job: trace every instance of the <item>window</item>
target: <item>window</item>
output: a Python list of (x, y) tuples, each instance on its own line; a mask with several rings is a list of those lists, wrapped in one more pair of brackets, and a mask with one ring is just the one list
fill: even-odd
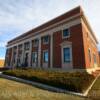
[(36, 63), (37, 61), (37, 52), (33, 52), (32, 55), (32, 59), (33, 63)]
[(90, 49), (88, 49), (88, 54), (89, 60), (91, 63), (91, 53)]
[(48, 60), (48, 51), (44, 51), (43, 54), (43, 58), (44, 62), (46, 62), (47, 64)]
[(45, 36), (44, 38), (43, 36), (43, 44), (48, 44), (49, 40), (49, 36)]
[(16, 60), (16, 52), (14, 52), (13, 57), (13, 61), (15, 64)]
[(30, 46), (30, 43), (28, 42), (26, 43), (25, 44), (25, 50), (29, 50)]
[(39, 42), (39, 41), (40, 40), (36, 39), (34, 40), (33, 41), (33, 47), (37, 47)]
[(70, 34), (69, 29), (64, 29), (63, 32), (63, 38), (65, 38), (69, 37)]
[(96, 63), (96, 56), (97, 55), (93, 54), (94, 63)]
[(69, 63), (71, 59), (70, 56), (70, 48), (68, 47), (64, 48), (63, 47), (63, 51), (64, 63)]
[(18, 46), (19, 50), (23, 49), (22, 48), (22, 44)]

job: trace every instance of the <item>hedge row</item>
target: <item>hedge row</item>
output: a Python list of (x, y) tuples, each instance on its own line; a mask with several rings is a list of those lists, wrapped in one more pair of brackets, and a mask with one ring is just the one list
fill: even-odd
[(26, 70), (21, 69), (18, 69), (14, 70), (10, 70), (3, 72), (5, 74), (18, 77), (29, 80), (38, 82), (49, 85), (60, 88), (65, 89), (71, 91), (80, 92), (84, 92), (94, 79), (94, 76), (91, 75), (85, 72), (75, 72), (71, 73), (65, 72), (56, 72), (52, 71), (54, 72), (49, 71), (39, 70), (28, 69)]

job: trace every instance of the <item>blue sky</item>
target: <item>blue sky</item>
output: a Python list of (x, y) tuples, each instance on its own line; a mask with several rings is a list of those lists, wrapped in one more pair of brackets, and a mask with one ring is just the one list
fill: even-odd
[[(96, 36), (99, 42), (100, 40), (100, 20), (99, 22), (100, 16), (100, 0), (0, 0), (0, 58), (4, 58), (5, 57), (6, 45), (7, 41), (11, 40), (12, 39), (37, 26), (59, 15), (64, 13), (73, 8), (79, 5), (81, 5), (84, 10), (85, 13)], [(99, 49), (100, 49), (100, 44), (99, 47), (98, 45)]]

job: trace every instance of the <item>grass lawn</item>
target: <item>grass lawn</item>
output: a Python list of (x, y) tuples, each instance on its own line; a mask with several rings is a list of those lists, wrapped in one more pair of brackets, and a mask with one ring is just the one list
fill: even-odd
[(95, 78), (93, 78), (95, 77), (85, 72), (71, 72), (67, 73), (69, 72), (65, 73), (67, 72), (49, 71), (40, 70), (36, 69), (38, 70), (29, 69), (25, 70), (21, 69), (15, 69), (13, 70), (8, 70), (3, 72), (3, 74), (5, 74), (21, 78), (27, 80), (38, 82), (44, 84), (45, 84), (56, 87), (64, 89), (71, 91), (77, 92), (84, 93), (84, 92), (89, 86)]
[(99, 77), (93, 86), (88, 95), (89, 97), (90, 95), (91, 100), (100, 100), (100, 77)]
[[(86, 100), (86, 99), (76, 96), (67, 94), (59, 93), (52, 92), (45, 90), (41, 89), (28, 85), (13, 81), (1, 78), (0, 79), (0, 100)], [(100, 84), (99, 82), (98, 84)], [(99, 87), (100, 89), (100, 86)]]

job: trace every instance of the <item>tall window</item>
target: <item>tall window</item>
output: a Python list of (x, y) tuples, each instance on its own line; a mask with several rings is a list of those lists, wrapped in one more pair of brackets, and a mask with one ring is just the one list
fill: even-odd
[(96, 56), (97, 55), (93, 54), (94, 63), (96, 63)]
[(64, 48), (63, 49), (63, 58), (64, 56), (63, 60), (64, 58), (64, 63), (69, 63), (71, 61), (70, 54), (70, 48), (68, 47)]
[(88, 49), (88, 54), (89, 60), (91, 63), (91, 53), (90, 49)]
[(36, 39), (32, 41), (33, 43), (33, 47), (37, 47), (39, 43), (39, 41), (40, 40)]
[(48, 44), (49, 42), (49, 36), (44, 36), (43, 39), (43, 44)]
[(14, 52), (13, 59), (14, 64), (16, 61), (16, 52)]
[(63, 38), (66, 38), (70, 36), (70, 32), (69, 29), (64, 29), (63, 32)]
[(25, 44), (25, 50), (29, 50), (30, 46), (30, 43), (28, 42), (26, 43)]
[(19, 48), (17, 49), (22, 50), (22, 44), (17, 47)]
[(43, 54), (43, 59), (45, 63), (47, 63), (49, 58), (48, 55), (48, 51), (44, 51)]
[(32, 59), (33, 63), (36, 63), (37, 61), (37, 56), (38, 58), (37, 53), (38, 52), (33, 52), (32, 55)]

